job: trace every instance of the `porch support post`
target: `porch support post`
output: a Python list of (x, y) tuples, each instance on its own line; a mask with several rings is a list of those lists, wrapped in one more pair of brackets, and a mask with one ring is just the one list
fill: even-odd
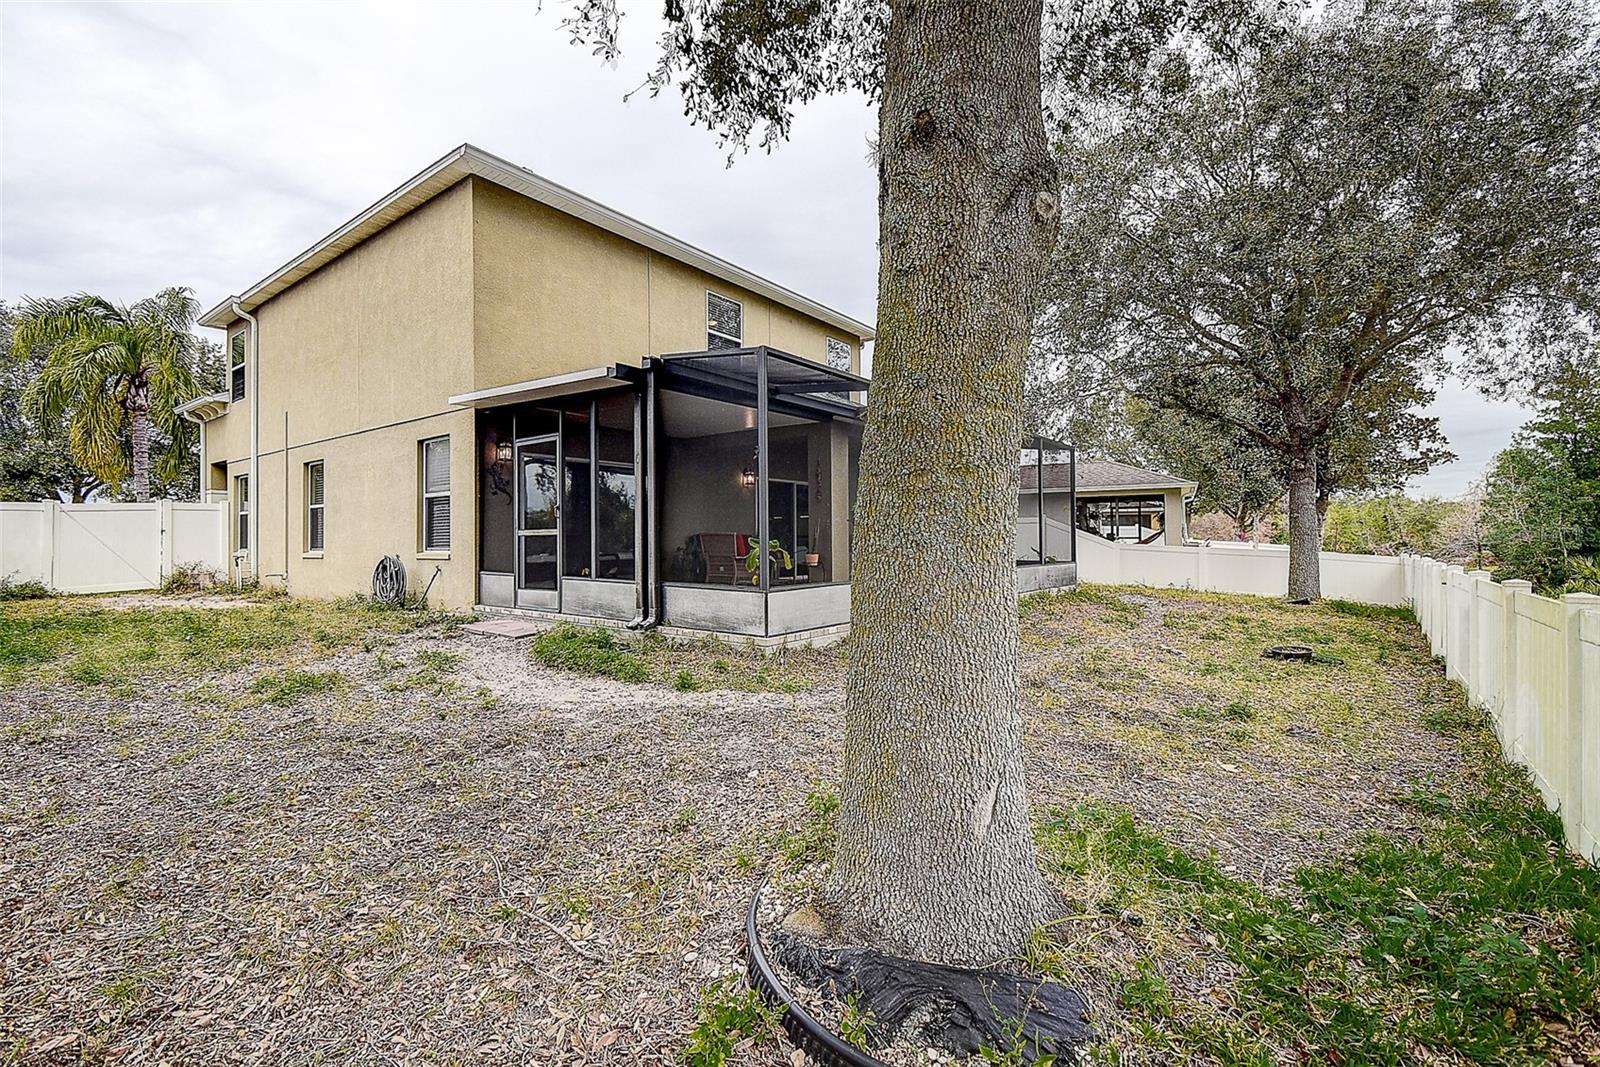
[(598, 579), (598, 506), (599, 460), (598, 399), (591, 398), (589, 405), (589, 462), (588, 466), (589, 480), (589, 561), (588, 578)]
[(1037, 526), (1038, 538), (1038, 561), (1042, 566), (1046, 561), (1046, 528), (1045, 495), (1043, 483), (1044, 466), (1043, 461), (1043, 441), (1039, 435), (1035, 435), (1033, 440), (1036, 462), (1036, 489), (1038, 522)]
[(769, 450), (768, 446), (769, 412), (768, 356), (766, 346), (757, 348), (757, 477), (756, 494), (759, 579), (759, 587), (765, 594), (770, 588), (769, 542), (770, 538), (769, 471)]
[(1076, 523), (1077, 518), (1076, 507), (1077, 502), (1076, 493), (1076, 452), (1075, 446), (1068, 449), (1069, 477), (1069, 500), (1067, 509), (1069, 530), (1070, 562), (1076, 563), (1077, 532)]

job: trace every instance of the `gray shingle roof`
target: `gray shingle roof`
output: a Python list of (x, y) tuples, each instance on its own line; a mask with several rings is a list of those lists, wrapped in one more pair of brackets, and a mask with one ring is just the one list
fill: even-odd
[[(1081, 491), (1105, 488), (1191, 488), (1195, 483), (1176, 476), (1152, 471), (1129, 464), (1104, 460), (1080, 460), (1077, 465), (1077, 486)], [(1070, 466), (1065, 463), (1048, 463), (1043, 466), (1045, 489), (1065, 489), (1070, 487)], [(1035, 464), (1023, 464), (1022, 469), (1022, 490), (1027, 491), (1037, 489)]]

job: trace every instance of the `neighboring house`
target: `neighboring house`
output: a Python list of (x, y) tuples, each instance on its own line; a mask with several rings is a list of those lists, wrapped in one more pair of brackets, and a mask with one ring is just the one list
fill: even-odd
[[(1069, 462), (1044, 463), (1042, 469), (1044, 515), (1051, 521), (1108, 539), (1125, 542), (1183, 544), (1187, 537), (1187, 504), (1198, 490), (1195, 482), (1114, 461), (1079, 460), (1075, 465)], [(1040, 514), (1039, 467), (1023, 464), (1020, 515), (1028, 520)]]
[[(227, 391), (184, 406), (202, 426), (202, 467), (209, 496), (229, 502), (236, 573), (312, 596), (362, 592), (383, 555), (399, 555), (414, 591), (429, 587), (433, 604), (713, 631), (775, 642), (830, 638), (849, 621), (850, 521), (868, 382), (857, 373), (871, 327), (473, 147), (462, 145), (245, 292), (204, 313), (202, 324), (224, 330), (232, 369)], [(1018, 579), (1028, 588), (1071, 582), (1071, 567), (1037, 567)], [(771, 541), (782, 547), (751, 575), (745, 556)]]

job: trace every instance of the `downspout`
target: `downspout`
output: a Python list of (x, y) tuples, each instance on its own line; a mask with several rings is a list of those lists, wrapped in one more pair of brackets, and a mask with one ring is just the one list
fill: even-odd
[[(644, 540), (646, 550), (636, 562), (636, 578), (638, 595), (641, 599), (640, 613), (627, 625), (630, 630), (647, 630), (659, 625), (661, 619), (659, 569), (659, 524), (656, 434), (657, 391), (655, 361), (653, 357), (647, 357), (643, 412), (643, 429), (637, 441), (636, 455), (643, 453), (645, 477)], [(639, 469), (636, 465), (636, 482), (639, 476)], [(636, 530), (639, 513), (636, 507)]]
[(259, 475), (259, 321), (244, 309), (240, 300), (235, 297), (232, 302), (232, 311), (248, 324), (248, 346), (250, 371), (249, 396), (250, 429), (249, 434), (250, 448), (248, 526), (248, 545), (246, 551), (251, 579), (258, 576), (258, 550), (260, 541), (259, 510), (262, 487)]

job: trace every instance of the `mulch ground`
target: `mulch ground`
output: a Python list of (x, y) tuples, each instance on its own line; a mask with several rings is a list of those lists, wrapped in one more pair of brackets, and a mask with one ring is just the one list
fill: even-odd
[[(142, 677), (133, 695), (40, 672), (0, 691), (0, 1049), (23, 1062), (626, 1064), (676, 1062), (706, 984), (739, 970), (742, 909), (815, 789), (831, 789), (842, 731), (842, 661), (825, 659), (811, 689), (799, 692), (692, 691), (583, 678), (534, 664), (525, 644), (435, 626), (296, 661), (324, 681), (293, 700), (250, 699), (256, 679), (282, 662), (200, 677), (171, 674)], [(1126, 594), (1058, 599), (1024, 614), (1030, 786), (1036, 806), (1100, 797), (1121, 802), (1184, 847), (1215, 852), (1225, 868), (1270, 884), (1367, 831), (1403, 828), (1409, 815), (1386, 799), (1459, 771), (1458, 756), (1422, 722), (1443, 679), (1408, 625), (1228, 598)], [(1287, 665), (1259, 659), (1260, 647), (1296, 624), (1310, 627), (1346, 664)], [(789, 1050), (768, 1042), (745, 1058), (788, 1063)]]

